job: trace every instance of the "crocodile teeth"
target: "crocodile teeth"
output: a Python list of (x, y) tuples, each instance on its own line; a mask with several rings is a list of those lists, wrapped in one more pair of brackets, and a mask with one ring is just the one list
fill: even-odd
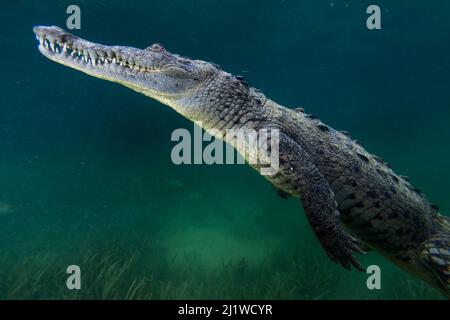
[(42, 35), (35, 35), (40, 45), (55, 55), (58, 54), (62, 55), (66, 58), (71, 58), (73, 62), (82, 63), (96, 67), (102, 66), (107, 67), (120, 66), (135, 72), (143, 72), (147, 71), (147, 68), (141, 66), (132, 59), (126, 57), (109, 49), (104, 51), (96, 51), (91, 48), (82, 48), (82, 46), (72, 42), (67, 42), (55, 39), (49, 39)]

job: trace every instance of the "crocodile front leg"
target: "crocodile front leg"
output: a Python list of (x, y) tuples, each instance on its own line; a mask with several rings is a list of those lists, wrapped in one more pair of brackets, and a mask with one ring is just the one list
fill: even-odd
[(351, 269), (351, 265), (362, 271), (363, 268), (353, 255), (355, 252), (360, 253), (365, 253), (360, 248), (356, 239), (341, 228), (339, 218), (339, 214), (333, 191), (332, 191), (328, 182), (323, 176), (306, 151), (297, 143), (286, 135), (281, 133), (279, 142), (280, 164), (280, 170), (278, 174), (270, 180), (277, 186), (282, 189), (297, 193), (300, 197), (308, 220), (315, 234), (329, 257), (337, 263), (339, 263), (347, 269)]

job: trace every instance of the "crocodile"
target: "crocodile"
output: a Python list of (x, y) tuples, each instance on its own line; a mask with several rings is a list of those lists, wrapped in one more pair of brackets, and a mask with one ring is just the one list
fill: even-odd
[[(290, 108), (284, 107), (269, 99), (260, 91), (248, 85), (243, 78), (226, 72), (214, 63), (189, 58), (170, 52), (157, 42), (144, 50), (126, 46), (109, 46), (87, 41), (55, 26), (35, 26), (33, 30), (38, 41), (38, 49), (48, 59), (96, 77), (123, 85), (167, 105), (211, 134), (231, 144), (246, 158), (248, 147), (232, 139), (226, 139), (225, 132), (231, 129), (245, 129), (254, 130), (266, 128), (275, 129), (279, 132), (277, 143), (278, 148), (279, 168), (275, 174), (264, 176), (284, 198), (290, 196), (300, 199), (307, 219), (319, 242), (330, 259), (348, 269), (364, 270), (356, 256), (374, 250), (407, 272), (420, 278), (443, 293), (446, 297), (450, 297), (450, 219), (441, 213), (437, 205), (431, 204), (422, 192), (411, 184), (407, 177), (396, 174), (387, 163), (378, 157), (369, 153), (346, 132), (336, 130), (300, 108)], [(256, 169), (260, 169), (261, 164), (250, 164)]]

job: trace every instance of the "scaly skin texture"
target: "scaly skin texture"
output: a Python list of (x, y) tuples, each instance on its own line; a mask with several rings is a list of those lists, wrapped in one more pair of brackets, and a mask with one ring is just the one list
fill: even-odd
[[(186, 58), (169, 52), (157, 44), (143, 50), (128, 47), (106, 46), (89, 42), (72, 35), (57, 27), (34, 27), (41, 53), (52, 60), (99, 78), (119, 83), (168, 105), (182, 115), (198, 124), (210, 133), (231, 143), (246, 157), (248, 146), (225, 136), (227, 129), (279, 129), (279, 170), (275, 175), (265, 176), (275, 187), (282, 196), (290, 195), (301, 199), (308, 221), (328, 256), (349, 270), (351, 266), (363, 270), (353, 254), (374, 249), (405, 270), (420, 277), (449, 296), (450, 282), (449, 219), (439, 214), (437, 206), (430, 204), (422, 193), (411, 185), (407, 178), (396, 174), (384, 161), (368, 152), (345, 133), (337, 131), (300, 109), (293, 110), (279, 105), (267, 98), (259, 91), (248, 86), (243, 79), (225, 72), (212, 63)], [(255, 169), (260, 169), (262, 165), (252, 164)]]

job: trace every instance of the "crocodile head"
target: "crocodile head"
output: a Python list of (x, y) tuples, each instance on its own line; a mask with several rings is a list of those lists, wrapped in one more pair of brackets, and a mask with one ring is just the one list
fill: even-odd
[(143, 50), (124, 46), (108, 46), (87, 41), (65, 31), (58, 27), (36, 26), (33, 30), (39, 43), (39, 50), (46, 57), (53, 61), (86, 73), (92, 76), (119, 83), (173, 107), (177, 108), (181, 99), (185, 99), (190, 93), (195, 92), (220, 70), (214, 65), (203, 61), (186, 58), (169, 52), (157, 43)]

